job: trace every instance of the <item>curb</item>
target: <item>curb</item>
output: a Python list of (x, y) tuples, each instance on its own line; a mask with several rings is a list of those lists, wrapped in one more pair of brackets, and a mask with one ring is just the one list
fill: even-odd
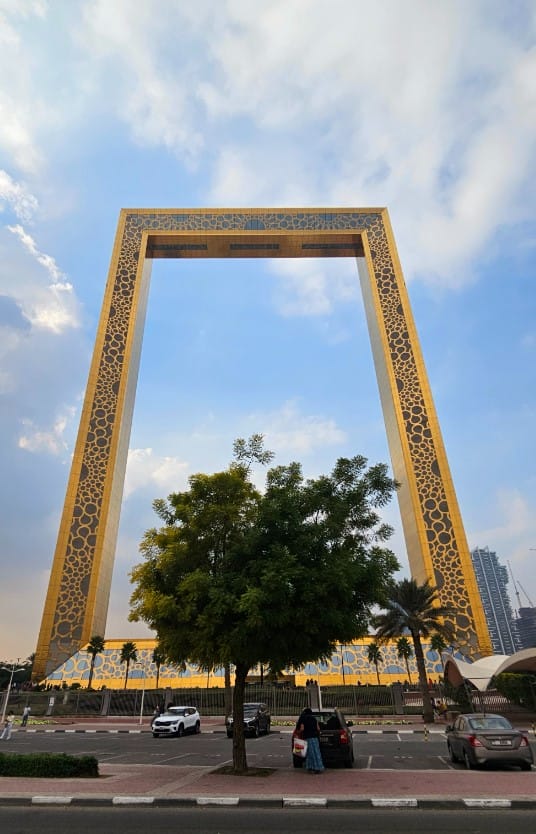
[[(94, 728), (84, 729), (54, 728), (44, 727), (42, 728), (18, 729), (14, 728), (11, 735), (22, 734), (122, 734), (151, 734), (151, 728), (129, 729), (112, 728), (108, 729), (100, 729)], [(433, 735), (442, 736), (446, 733), (444, 729), (375, 729), (360, 729), (352, 728), (353, 735), (362, 735), (367, 734), (376, 735), (380, 734), (393, 735)], [(206, 729), (202, 728), (202, 734), (225, 734), (225, 729)], [(271, 734), (291, 734), (293, 729), (285, 728), (273, 728)]]
[(377, 809), (384, 810), (389, 808), (404, 809), (480, 810), (484, 809), (503, 810), (536, 810), (536, 799), (458, 798), (447, 800), (440, 798), (423, 799), (411, 798), (338, 799), (323, 797), (292, 797), (270, 798), (254, 797), (244, 798), (229, 796), (209, 796), (166, 798), (143, 796), (96, 797), (46, 796), (22, 796), (0, 797), (0, 806), (45, 806), (130, 807), (134, 806), (157, 807), (241, 807), (302, 808)]

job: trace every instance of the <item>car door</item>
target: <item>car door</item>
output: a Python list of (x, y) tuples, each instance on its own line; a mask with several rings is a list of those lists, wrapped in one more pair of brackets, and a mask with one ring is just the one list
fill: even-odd
[(195, 723), (195, 708), (187, 708), (185, 711), (185, 729), (192, 729)]

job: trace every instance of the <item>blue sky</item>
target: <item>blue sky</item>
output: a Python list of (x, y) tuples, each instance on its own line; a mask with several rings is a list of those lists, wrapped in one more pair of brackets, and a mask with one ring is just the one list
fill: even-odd
[[(356, 0), (136, 0), (0, 0), (0, 658), (25, 657), (34, 651), (118, 215), (121, 207), (388, 206), (470, 545), (491, 546), (511, 568), (530, 598), (536, 602), (536, 442), (536, 317), (535, 262), (536, 6), (530, 2), (385, 1), (371, 4)], [(146, 637), (144, 626), (128, 623), (129, 570), (139, 560), (137, 547), (144, 530), (156, 523), (150, 502), (186, 485), (189, 474), (226, 467), (234, 438), (262, 431), (281, 464), (298, 458), (308, 476), (329, 470), (338, 456), (362, 453), (373, 463), (389, 457), (355, 263), (335, 261), (164, 261), (154, 265), (107, 630), (107, 637)], [(385, 514), (396, 530), (391, 544), (408, 573), (397, 505)]]

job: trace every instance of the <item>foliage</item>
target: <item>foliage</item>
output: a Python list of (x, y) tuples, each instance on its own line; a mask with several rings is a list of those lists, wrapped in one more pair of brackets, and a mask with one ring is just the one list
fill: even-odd
[[(238, 441), (238, 458), (223, 473), (191, 475), (188, 490), (154, 502), (154, 509), (165, 526), (147, 531), (139, 548), (145, 561), (134, 568), (130, 577), (135, 587), (131, 600), (131, 620), (144, 620), (158, 634), (159, 646), (171, 663), (192, 661), (208, 669), (232, 663), (235, 671), (233, 714), (241, 715), (247, 671), (261, 664), (274, 670), (330, 657), (338, 641), (350, 642), (366, 633), (372, 606), (385, 598), (386, 584), (398, 566), (394, 554), (383, 546), (392, 530), (381, 522), (377, 511), (389, 502), (395, 487), (383, 464), (368, 468), (365, 457), (338, 460), (331, 475), (305, 481), (299, 463), (275, 467), (267, 472), (265, 493), (261, 494), (250, 481), (250, 467), (243, 462), (265, 461), (261, 443)], [(247, 768), (240, 722), (235, 722), (233, 760), (238, 771)]]
[(433, 722), (434, 715), (429, 692), (421, 637), (428, 638), (431, 633), (437, 633), (447, 640), (452, 641), (452, 625), (444, 619), (452, 615), (450, 607), (440, 605), (437, 591), (427, 581), (420, 586), (415, 579), (403, 579), (392, 586), (384, 613), (375, 616), (376, 636), (379, 641), (395, 639), (409, 632), (412, 638), (419, 678), (419, 684), (423, 700), (423, 717), (425, 722)]
[(103, 652), (105, 645), (104, 637), (99, 635), (93, 635), (88, 643), (86, 651), (90, 654), (91, 658), (90, 669), (87, 688), (91, 689), (94, 671), (96, 657)]
[(65, 754), (34, 753), (28, 754), (0, 753), (0, 776), (33, 777), (66, 778), (78, 777), (87, 778), (95, 778), (99, 777), (98, 760), (93, 756), (84, 756), (78, 757)]
[(120, 662), (126, 664), (125, 683), (125, 688), (127, 687), (130, 662), (137, 662), (137, 649), (135, 643), (131, 641), (127, 641), (121, 646)]
[(163, 654), (158, 646), (156, 646), (153, 651), (152, 656), (152, 661), (155, 665), (156, 669), (156, 688), (158, 689), (159, 686), (160, 670), (161, 665), (163, 664), (165, 659)]
[(464, 684), (457, 686), (452, 685), (448, 680), (445, 680), (443, 686), (444, 694), (446, 701), (453, 701), (459, 708), (460, 712), (473, 712), (473, 706), (469, 697), (466, 685)]
[(383, 657), (380, 648), (376, 643), (372, 642), (368, 645), (367, 652), (367, 658), (370, 664), (371, 663), (375, 665), (378, 684), (380, 686), (379, 665), (381, 663), (383, 663)]
[(501, 673), (494, 678), (493, 683), (498, 691), (511, 702), (527, 709), (536, 710), (536, 676), (532, 674), (516, 673)]
[(436, 652), (440, 657), (442, 653), (447, 647), (447, 642), (443, 636), (438, 633), (433, 633), (430, 639), (430, 649)]
[(413, 655), (413, 650), (409, 641), (406, 637), (401, 637), (396, 641), (397, 655), (399, 659), (404, 659), (409, 683), (412, 683), (411, 675), (409, 665), (409, 661)]

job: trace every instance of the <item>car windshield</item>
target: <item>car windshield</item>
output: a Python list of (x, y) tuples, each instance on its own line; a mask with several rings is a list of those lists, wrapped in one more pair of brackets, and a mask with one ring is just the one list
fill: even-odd
[(184, 716), (186, 712), (185, 708), (173, 707), (169, 707), (166, 713), (176, 716)]
[(494, 716), (490, 717), (485, 717), (469, 719), (469, 724), (472, 730), (489, 730), (512, 729), (512, 727), (506, 719), (500, 716)]
[(259, 705), (257, 704), (244, 704), (244, 715), (255, 713), (259, 709)]

